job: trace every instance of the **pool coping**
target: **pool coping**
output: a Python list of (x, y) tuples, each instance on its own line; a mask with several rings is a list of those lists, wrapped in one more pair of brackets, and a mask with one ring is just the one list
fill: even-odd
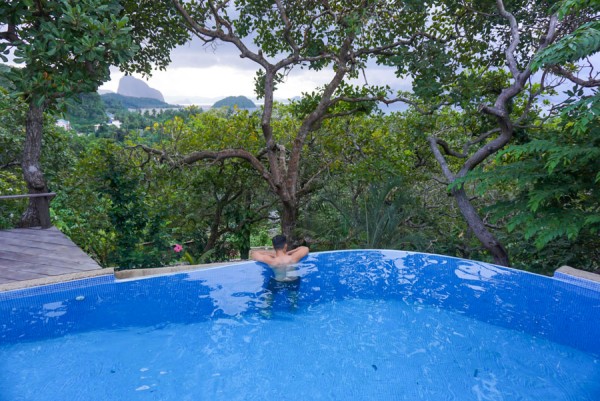
[[(205, 269), (250, 262), (252, 260), (237, 260), (237, 261), (192, 265), (180, 265), (157, 268), (152, 268), (121, 270), (116, 270), (113, 268), (105, 268), (96, 270), (72, 273), (10, 283), (0, 284), (0, 292), (24, 289), (33, 287), (67, 282), (77, 280), (108, 275), (114, 275), (115, 279), (120, 280), (125, 280), (138, 279), (167, 274)], [(554, 272), (553, 278), (562, 281), (578, 281), (583, 280), (595, 283), (600, 284), (600, 274), (590, 272), (573, 268), (569, 266), (562, 266)]]
[(566, 282), (577, 285), (583, 287), (594, 289), (597, 291), (600, 289), (600, 274), (594, 273), (587, 271), (576, 269), (569, 266), (562, 266), (554, 272), (553, 278), (560, 281)]
[(88, 271), (71, 273), (40, 278), (13, 282), (4, 284), (0, 284), (0, 292), (24, 289), (34, 287), (67, 282), (77, 280), (102, 276), (114, 274), (114, 268), (104, 268)]
[(116, 270), (113, 268), (105, 268), (89, 271), (71, 273), (34, 279), (8, 283), (4, 284), (0, 284), (0, 292), (24, 289), (34, 287), (68, 282), (83, 279), (110, 275), (114, 275), (115, 279), (119, 280), (138, 279), (154, 276), (167, 274), (205, 269), (236, 264), (249, 261), (232, 261), (230, 262), (224, 262), (194, 265), (180, 265), (157, 268), (132, 269), (126, 270)]
[(180, 265), (157, 268), (132, 269), (115, 271), (114, 273), (115, 279), (119, 280), (138, 279), (160, 275), (192, 271), (218, 267), (238, 264), (247, 262), (250, 260), (235, 260), (237, 261), (192, 265)]

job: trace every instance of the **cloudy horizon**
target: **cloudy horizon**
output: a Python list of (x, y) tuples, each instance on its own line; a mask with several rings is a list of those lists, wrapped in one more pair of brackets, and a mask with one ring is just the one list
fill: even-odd
[[(204, 46), (197, 38), (188, 44), (175, 48), (171, 54), (171, 63), (165, 71), (154, 70), (151, 77), (143, 77), (139, 74), (132, 74), (137, 78), (142, 79), (151, 87), (160, 91), (168, 103), (210, 103), (228, 96), (245, 96), (256, 101), (254, 90), (254, 78), (259, 66), (248, 59), (240, 58), (238, 49), (227, 43), (221, 43), (216, 46)], [(285, 100), (300, 96), (304, 92), (310, 92), (329, 82), (333, 75), (332, 68), (317, 71), (295, 68), (278, 87), (274, 97), (279, 100)], [(351, 82), (363, 86), (366, 80), (370, 85), (388, 85), (395, 90), (410, 90), (410, 82), (396, 77), (393, 68), (379, 66), (373, 63), (366, 69), (366, 76)], [(111, 80), (102, 85), (98, 90), (117, 92), (119, 81), (124, 74), (116, 68), (111, 68)]]

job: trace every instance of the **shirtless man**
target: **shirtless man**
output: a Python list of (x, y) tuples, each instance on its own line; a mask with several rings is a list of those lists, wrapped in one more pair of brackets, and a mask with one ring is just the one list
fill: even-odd
[(291, 251), (287, 251), (287, 241), (285, 236), (281, 235), (276, 235), (272, 240), (274, 251), (253, 251), (250, 257), (254, 260), (268, 264), (274, 273), (274, 277), (271, 278), (266, 286), (267, 291), (265, 295), (265, 306), (261, 313), (265, 318), (271, 318), (273, 303), (277, 293), (282, 292), (287, 293), (287, 298), (290, 305), (290, 310), (294, 311), (298, 308), (299, 289), (301, 280), (297, 272), (297, 263), (310, 252), (308, 247), (302, 246)]
[(253, 251), (251, 257), (253, 260), (265, 263), (274, 271), (275, 275), (274, 279), (279, 282), (290, 282), (298, 279), (298, 275), (294, 273), (296, 270), (296, 264), (309, 253), (309, 248), (305, 246), (301, 246), (291, 251), (287, 251), (287, 241), (285, 236), (281, 235), (278, 235), (272, 238), (273, 247), (276, 253), (269, 251)]

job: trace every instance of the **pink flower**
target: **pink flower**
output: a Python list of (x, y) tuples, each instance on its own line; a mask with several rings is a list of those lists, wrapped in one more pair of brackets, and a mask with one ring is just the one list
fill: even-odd
[(183, 247), (179, 244), (175, 244), (173, 248), (174, 252), (178, 253), (182, 251), (183, 249)]

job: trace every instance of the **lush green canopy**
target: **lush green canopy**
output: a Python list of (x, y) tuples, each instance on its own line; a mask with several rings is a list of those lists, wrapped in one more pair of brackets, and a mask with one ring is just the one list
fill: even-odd
[[(267, 245), (269, 236), (281, 227), (315, 250), (369, 247), (399, 248), (494, 261), (548, 273), (563, 263), (590, 270), (599, 268), (600, 196), (600, 107), (597, 75), (586, 59), (600, 50), (597, 3), (588, 0), (466, 2), (453, 0), (424, 2), (410, 1), (269, 2), (249, 0), (230, 2), (145, 2), (138, 8), (131, 1), (46, 2), (41, 15), (36, 2), (4, 2), (0, 8), (6, 30), (0, 38), (1, 50), (13, 50), (25, 68), (4, 70), (0, 105), (0, 167), (0, 192), (21, 193), (29, 182), (20, 178), (23, 163), (17, 155), (26, 146), (25, 127), (32, 109), (53, 110), (61, 97), (92, 91), (108, 76), (108, 65), (116, 63), (128, 71), (149, 71), (153, 62), (166, 67), (170, 48), (193, 34), (208, 42), (227, 41), (261, 68), (254, 82), (265, 105), (254, 112), (239, 109), (202, 112), (197, 108), (152, 114), (113, 109), (124, 126), (79, 135), (53, 127), (53, 119), (40, 113), (39, 125), (44, 131), (41, 165), (50, 187), (59, 194), (52, 204), (52, 221), (103, 264), (134, 267), (245, 257), (251, 245)], [(331, 74), (327, 85), (286, 106), (273, 101), (277, 86), (291, 68), (306, 68)], [(395, 69), (399, 77), (409, 77), (413, 84), (411, 93), (391, 93), (390, 88), (349, 85), (375, 61)], [(70, 107), (72, 115), (103, 123), (97, 95), (83, 95), (95, 107)], [(375, 101), (404, 101), (410, 106), (406, 112), (381, 116), (375, 110)], [(2, 227), (13, 225), (23, 206), (0, 204)], [(187, 29), (161, 37), (174, 21)], [(172, 250), (175, 243), (184, 245), (181, 254)]]

